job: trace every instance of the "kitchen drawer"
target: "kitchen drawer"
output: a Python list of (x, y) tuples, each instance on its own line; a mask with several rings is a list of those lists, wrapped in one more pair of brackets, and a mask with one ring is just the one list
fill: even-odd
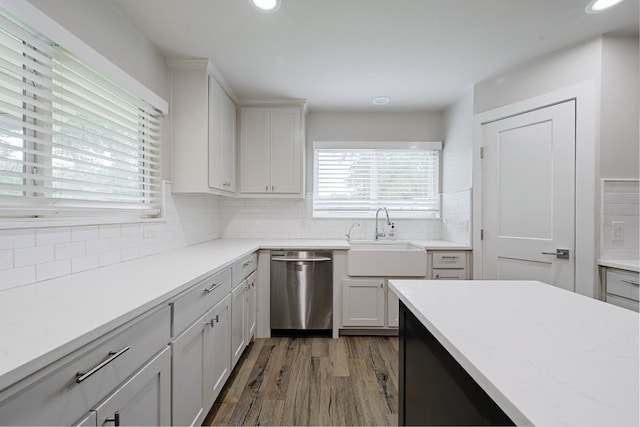
[(66, 356), (49, 366), (16, 384), (5, 394), (9, 397), (0, 402), (0, 425), (70, 425), (86, 414), (102, 399), (108, 395), (156, 354), (169, 344), (170, 310), (168, 306), (163, 306), (141, 318), (134, 320), (88, 345)]
[(605, 298), (606, 302), (614, 305), (632, 310), (637, 312), (640, 310), (638, 301), (636, 301), (629, 299), (610, 294), (607, 294)]
[(606, 278), (606, 293), (610, 295), (614, 295), (637, 301), (639, 300), (639, 274), (635, 273), (612, 269), (607, 269)]
[(432, 272), (432, 280), (465, 280), (467, 277), (465, 269), (433, 269)]
[(233, 287), (234, 287), (250, 275), (257, 267), (257, 253), (254, 253), (235, 263), (232, 267)]
[(185, 330), (190, 324), (225, 297), (231, 290), (231, 269), (227, 268), (221, 272), (207, 278), (197, 284), (174, 300), (172, 304), (173, 308), (173, 323), (172, 336), (177, 336)]
[(459, 252), (447, 251), (445, 252), (432, 252), (432, 268), (466, 268), (466, 252)]

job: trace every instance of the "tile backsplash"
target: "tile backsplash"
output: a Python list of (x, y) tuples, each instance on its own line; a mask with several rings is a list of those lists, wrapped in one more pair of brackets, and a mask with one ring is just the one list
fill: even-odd
[(472, 190), (469, 188), (462, 190), (442, 194), (442, 211), (443, 225), (442, 238), (445, 240), (471, 246), (471, 240)]
[(204, 195), (173, 195), (167, 182), (164, 192), (164, 221), (128, 224), (14, 229), (0, 230), (0, 290), (79, 272), (218, 238), (222, 235), (222, 224), (216, 219), (220, 199)]
[[(355, 221), (361, 224), (353, 228), (352, 239), (372, 239), (375, 227), (374, 220), (312, 219), (312, 194), (307, 195), (306, 200), (283, 200), (230, 198), (191, 194), (172, 194), (170, 183), (164, 183), (164, 221), (128, 224), (8, 229), (0, 230), (0, 291), (11, 288), (125, 261), (219, 238), (320, 239), (344, 239), (349, 228)], [(392, 216), (397, 232), (397, 239), (440, 239), (442, 235), (442, 222), (438, 220), (395, 220)]]
[(640, 255), (639, 244), (640, 225), (639, 220), (639, 200), (640, 180), (624, 180), (602, 179), (602, 193), (601, 258), (624, 260), (631, 260), (638, 259)]
[[(373, 239), (375, 232), (375, 221), (371, 219), (326, 219), (312, 218), (312, 211), (313, 195), (309, 193), (304, 200), (262, 199), (247, 199), (237, 198), (220, 200), (220, 213), (219, 218), (223, 225), (225, 238), (260, 238), (283, 239), (344, 239), (351, 225), (357, 222), (361, 225), (354, 227), (351, 235), (353, 240)], [(406, 239), (441, 239), (441, 221), (437, 219), (428, 220), (404, 219), (394, 219), (392, 214), (391, 219), (395, 224), (397, 240)]]

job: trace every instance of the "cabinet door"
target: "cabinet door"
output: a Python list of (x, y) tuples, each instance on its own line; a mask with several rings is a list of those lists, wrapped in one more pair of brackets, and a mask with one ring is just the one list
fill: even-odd
[(127, 425), (131, 426), (148, 425), (168, 425), (170, 421), (171, 389), (171, 352), (167, 347), (113, 393), (100, 405), (96, 408), (98, 425)]
[(396, 328), (399, 327), (399, 300), (397, 296), (391, 289), (387, 288), (387, 326)]
[(226, 185), (226, 191), (235, 192), (236, 170), (236, 107), (232, 100), (223, 92), (224, 98), (223, 123), (222, 135), (223, 141), (223, 167)]
[(212, 309), (209, 319), (214, 321), (213, 325), (206, 336), (207, 362), (205, 365), (207, 384), (206, 402), (205, 407), (207, 408), (212, 405), (229, 376), (231, 371), (231, 298), (229, 295)]
[(209, 187), (221, 190), (226, 190), (226, 179), (224, 167), (224, 136), (223, 132), (224, 126), (224, 112), (225, 106), (224, 99), (226, 96), (218, 84), (213, 78), (209, 78), (209, 107), (208, 115), (209, 119), (208, 128), (209, 160)]
[(245, 307), (246, 287), (247, 281), (245, 280), (232, 290), (231, 297), (231, 352), (232, 368), (234, 367), (242, 354), (246, 346), (245, 335)]
[(384, 279), (345, 279), (343, 282), (343, 326), (350, 326), (354, 327), (361, 326), (370, 326), (383, 327), (385, 323), (385, 290)]
[(235, 105), (214, 79), (210, 77), (209, 96), (209, 186), (222, 191), (233, 192), (235, 188), (235, 137), (236, 115)]
[(301, 112), (299, 108), (271, 108), (271, 166), (270, 170), (271, 174), (271, 191), (274, 193), (301, 193), (301, 176), (302, 160), (301, 155), (302, 145)]
[(256, 303), (256, 279), (257, 275), (254, 271), (247, 279), (246, 312), (247, 319), (246, 324), (246, 333), (245, 338), (247, 346), (253, 337), (255, 337), (256, 327), (257, 308)]
[(195, 322), (181, 335), (175, 341), (171, 343), (173, 355), (173, 380), (172, 425), (190, 425), (199, 424), (206, 414), (207, 390), (207, 375), (208, 353), (206, 336), (211, 326), (208, 322), (210, 312), (208, 312)]
[(240, 138), (241, 150), (240, 154), (241, 158), (241, 181), (240, 185), (242, 193), (266, 193), (271, 192), (270, 171), (271, 160), (270, 143), (270, 110), (267, 108), (250, 107), (252, 108), (241, 108)]

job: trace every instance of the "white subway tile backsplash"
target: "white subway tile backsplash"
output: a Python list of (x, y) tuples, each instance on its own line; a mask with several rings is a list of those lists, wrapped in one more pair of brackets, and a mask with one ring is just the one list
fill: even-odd
[[(638, 259), (640, 254), (639, 245), (639, 212), (640, 208), (639, 199), (640, 182), (636, 180), (619, 180), (603, 179), (602, 184), (601, 246), (601, 257), (613, 259)], [(622, 238), (612, 235), (612, 222), (622, 222), (623, 229)]]
[(80, 241), (84, 241), (95, 240), (99, 238), (99, 226), (81, 226), (79, 227), (73, 227), (71, 231), (72, 237), (72, 241), (76, 242)]
[(5, 270), (13, 268), (13, 251), (11, 250), (1, 250), (0, 253), (0, 270)]
[(0, 249), (14, 249), (35, 246), (36, 238), (36, 229), (18, 229), (16, 230), (0, 230)]
[(94, 255), (90, 255), (78, 257), (71, 260), (71, 265), (72, 273), (75, 273), (100, 267), (100, 262), (99, 255), (95, 254)]
[(48, 263), (44, 263), (36, 265), (36, 281), (46, 280), (70, 274), (71, 272), (71, 261), (69, 258), (64, 260), (56, 261)]
[(33, 265), (50, 262), (54, 260), (54, 245), (49, 245), (47, 246), (38, 246), (30, 248), (26, 248), (16, 249), (14, 252), (14, 266), (17, 268), (30, 265)]
[(86, 241), (86, 254), (90, 255), (93, 254), (98, 254), (105, 253), (111, 250), (111, 243), (110, 239), (100, 239), (98, 240), (92, 240)]
[(71, 241), (71, 228), (40, 228), (36, 230), (36, 246), (43, 246), (62, 243), (67, 243)]
[(15, 287), (32, 283), (36, 281), (36, 265), (31, 265), (29, 266), (0, 271), (0, 290), (9, 289)]
[(99, 235), (100, 239), (106, 239), (120, 237), (121, 233), (120, 234), (121, 226), (122, 225), (103, 225), (99, 226)]
[(84, 241), (78, 242), (67, 243), (55, 245), (55, 260), (69, 259), (83, 256), (85, 255), (86, 245)]
[(100, 266), (104, 266), (118, 263), (122, 261), (121, 251), (117, 250), (99, 254), (99, 260)]

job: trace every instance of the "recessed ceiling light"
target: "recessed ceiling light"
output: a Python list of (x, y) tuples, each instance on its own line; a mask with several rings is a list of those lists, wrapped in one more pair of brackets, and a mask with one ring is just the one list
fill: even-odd
[(586, 12), (591, 13), (597, 13), (614, 6), (624, 0), (593, 0), (586, 6)]
[(385, 96), (379, 96), (381, 97), (377, 97), (372, 100), (372, 103), (376, 105), (385, 105), (389, 103), (390, 103), (391, 99)]
[(280, 6), (280, 0), (249, 0), (250, 4), (256, 9), (261, 12), (266, 13), (272, 13), (278, 10)]

